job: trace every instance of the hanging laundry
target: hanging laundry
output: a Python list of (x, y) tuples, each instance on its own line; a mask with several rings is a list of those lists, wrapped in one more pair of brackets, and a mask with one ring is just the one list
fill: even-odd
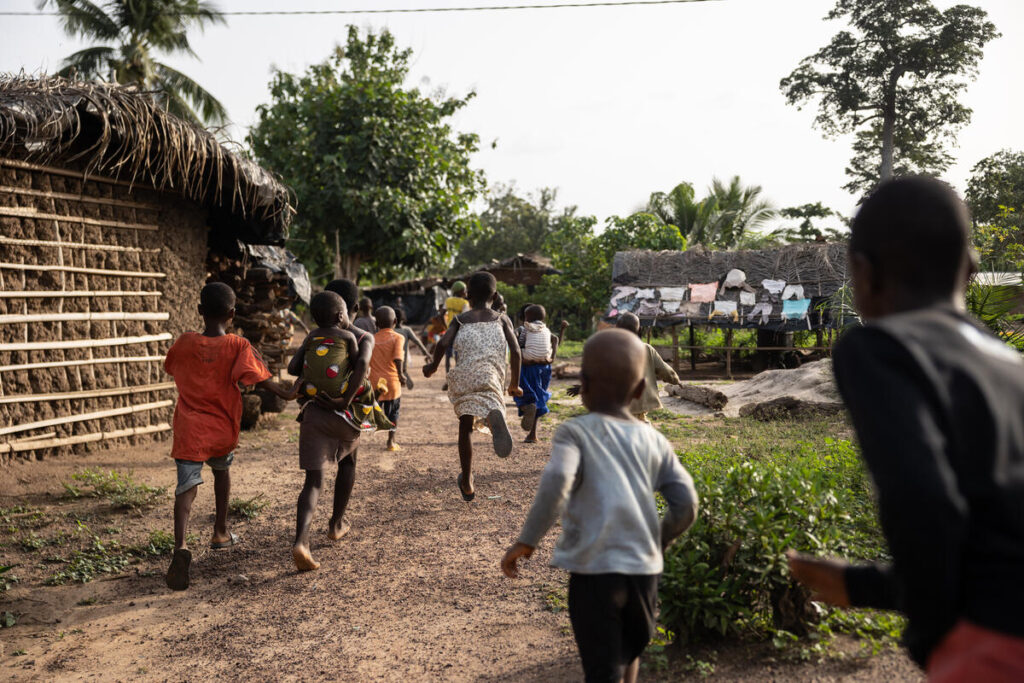
[(783, 280), (764, 279), (762, 283), (763, 288), (773, 295), (778, 295), (783, 291), (786, 286), (786, 282)]
[(727, 274), (722, 286), (723, 289), (743, 287), (746, 281), (746, 276), (745, 272), (739, 269), (732, 269)]
[(635, 287), (619, 286), (614, 288), (610, 303), (611, 306), (616, 306), (619, 300), (626, 297), (631, 296), (636, 293), (637, 289)]
[(660, 304), (655, 300), (649, 300), (645, 301), (642, 301), (636, 311), (636, 314), (641, 317), (656, 317), (662, 315), (663, 312)]
[(739, 303), (744, 306), (754, 306), (756, 303), (756, 294), (752, 291), (741, 291), (739, 297)]
[(685, 297), (687, 288), (683, 287), (664, 287), (659, 289), (662, 301), (682, 301)]
[(666, 300), (662, 299), (662, 306), (665, 312), (672, 314), (678, 312), (682, 302), (678, 300)]
[(737, 302), (733, 301), (729, 301), (715, 300), (712, 310), (708, 318), (710, 319), (717, 315), (731, 316), (734, 322), (738, 322)]
[(619, 311), (617, 309), (613, 308), (608, 311), (607, 317), (611, 318), (615, 318), (619, 315)]
[(655, 299), (655, 292), (654, 288), (647, 288), (645, 289), (636, 289), (636, 298), (641, 299)]
[(804, 289), (802, 285), (787, 285), (784, 289), (781, 296), (782, 300), (793, 299), (804, 299)]
[(761, 316), (759, 322), (762, 326), (768, 324), (771, 315), (773, 310), (773, 305), (769, 302), (761, 302), (756, 304), (747, 317), (750, 321), (754, 320), (759, 314)]
[(718, 283), (716, 282), (701, 284), (690, 284), (690, 301), (705, 303), (710, 303), (714, 301), (718, 290)]
[(636, 309), (640, 302), (636, 299), (632, 299), (619, 303), (617, 307), (620, 313), (627, 312), (632, 312)]
[(782, 316), (783, 319), (801, 319), (807, 316), (810, 303), (810, 299), (801, 299), (783, 301)]
[(696, 318), (702, 316), (702, 304), (698, 302), (694, 302), (682, 302), (679, 308), (679, 313), (689, 318)]

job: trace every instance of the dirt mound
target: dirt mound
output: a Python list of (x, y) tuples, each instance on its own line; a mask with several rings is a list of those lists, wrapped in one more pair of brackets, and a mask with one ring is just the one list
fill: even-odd
[(727, 416), (737, 416), (742, 406), (752, 403), (761, 403), (784, 397), (790, 397), (803, 401), (817, 403), (842, 403), (833, 378), (831, 360), (825, 359), (803, 365), (799, 368), (790, 370), (772, 370), (763, 372), (748, 380), (718, 387), (729, 399), (724, 411)]

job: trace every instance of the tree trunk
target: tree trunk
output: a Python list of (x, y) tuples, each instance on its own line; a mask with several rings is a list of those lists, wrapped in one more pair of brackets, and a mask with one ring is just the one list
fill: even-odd
[(343, 253), (341, 249), (340, 240), (340, 231), (335, 230), (334, 279), (339, 279), (344, 278), (356, 283), (358, 280), (358, 272), (361, 261), (361, 255), (350, 253)]
[(879, 175), (880, 183), (893, 177), (894, 161), (894, 140), (896, 120), (896, 90), (899, 78), (902, 74), (902, 69), (894, 68), (890, 76), (884, 97), (881, 160)]

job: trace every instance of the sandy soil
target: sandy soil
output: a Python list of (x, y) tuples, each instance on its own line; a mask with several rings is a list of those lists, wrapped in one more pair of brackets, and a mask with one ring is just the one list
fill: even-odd
[[(359, 451), (357, 483), (349, 513), (352, 533), (335, 545), (324, 537), (332, 484), (320, 501), (313, 549), (323, 568), (299, 575), (289, 560), (295, 501), (303, 477), (297, 466), (295, 408), (243, 435), (233, 470), (233, 498), (264, 494), (272, 502), (256, 520), (232, 522), (244, 543), (224, 551), (206, 551), (212, 520), (212, 479), (207, 470), (192, 520), (200, 539), (189, 591), (174, 594), (163, 585), (164, 558), (143, 562), (121, 576), (54, 588), (40, 584), (54, 565), (19, 566), (22, 582), (0, 597), (0, 609), (20, 613), (18, 626), (0, 631), (0, 680), (169, 680), (230, 679), (385, 681), (561, 681), (582, 679), (566, 611), (551, 611), (544, 597), (564, 590), (566, 575), (547, 566), (554, 535), (549, 536), (517, 582), (502, 578), (497, 563), (523, 520), (545, 459), (550, 427), (542, 428), (540, 445), (519, 445), (509, 460), (496, 459), (485, 436), (477, 436), (476, 502), (465, 504), (456, 493), (456, 419), (440, 389), (441, 379), (420, 380), (403, 399), (399, 454), (385, 452), (383, 434), (366, 440)], [(31, 504), (57, 516), (65, 511), (61, 482), (84, 465), (133, 470), (138, 480), (161, 485), (174, 484), (174, 469), (167, 457), (169, 443), (152, 448), (13, 464), (0, 470), (0, 507)], [(719, 647), (716, 678), (723, 680), (905, 680), (917, 678), (916, 668), (900, 653), (815, 664), (779, 664), (763, 645)], [(127, 542), (144, 538), (151, 529), (170, 529), (170, 502), (139, 516), (103, 512), (101, 501), (87, 501), (96, 526), (118, 524)], [(674, 652), (669, 670), (644, 673), (645, 680), (684, 677), (686, 652)], [(27, 558), (10, 545), (0, 551), (0, 562)]]

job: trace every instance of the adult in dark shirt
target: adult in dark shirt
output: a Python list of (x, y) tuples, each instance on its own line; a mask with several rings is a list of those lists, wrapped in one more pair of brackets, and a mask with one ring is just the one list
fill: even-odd
[(950, 187), (934, 179), (911, 177), (886, 182), (866, 200), (851, 226), (849, 259), (857, 308), (867, 324), (845, 334), (834, 353), (834, 368), (838, 387), (853, 420), (863, 456), (876, 486), (881, 525), (892, 555), (892, 564), (854, 565), (790, 554), (793, 575), (823, 600), (837, 605), (897, 609), (909, 617), (904, 639), (910, 653), (934, 681), (1024, 681), (1024, 364), (1020, 356), (965, 314), (964, 293), (975, 268), (969, 248), (970, 222), (966, 208)]

